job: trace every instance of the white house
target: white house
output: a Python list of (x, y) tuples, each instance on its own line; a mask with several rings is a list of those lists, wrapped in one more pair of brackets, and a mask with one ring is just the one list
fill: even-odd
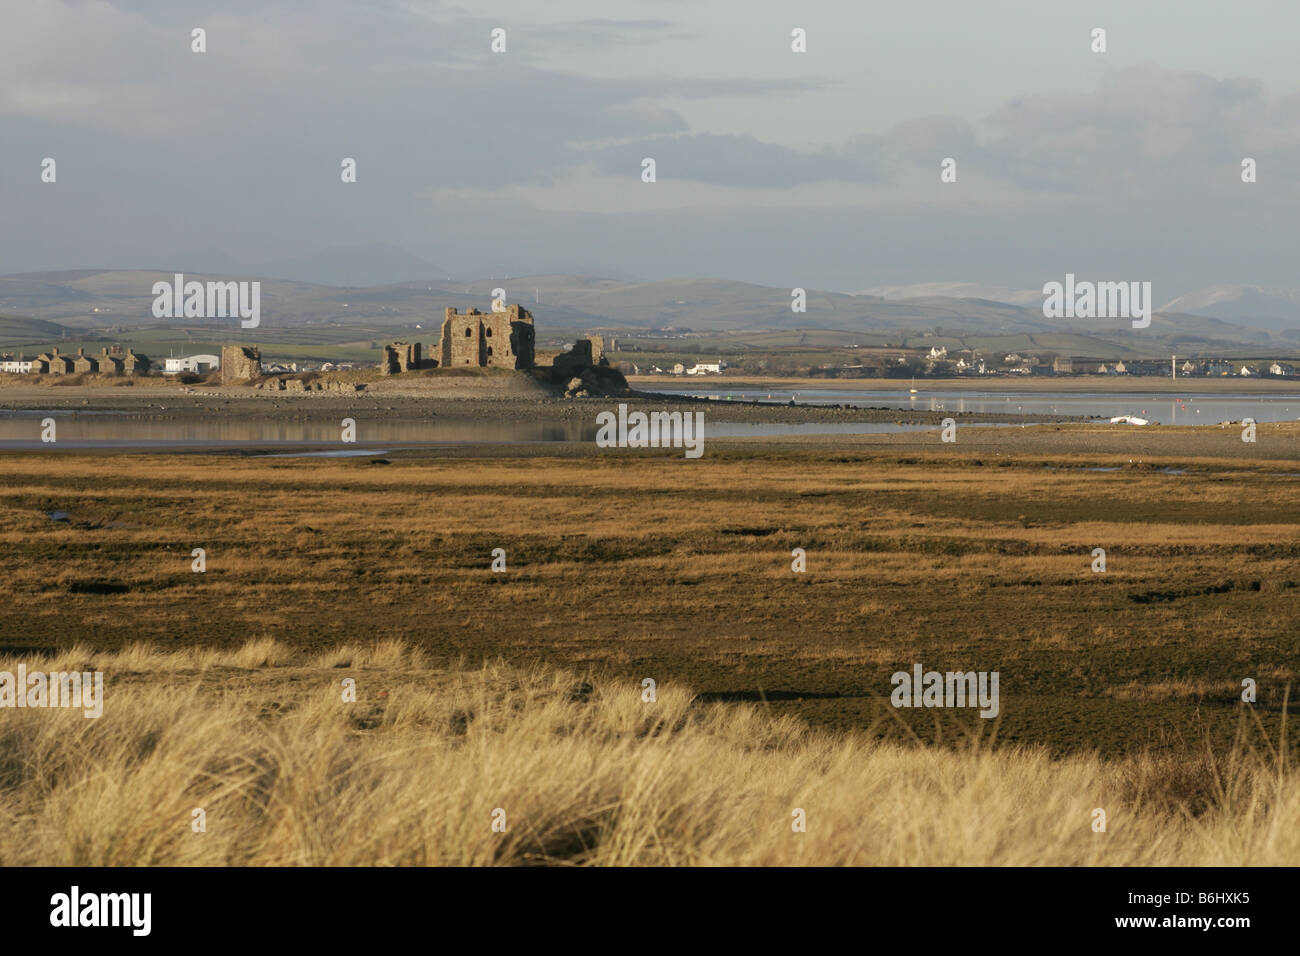
[(686, 374), (690, 375), (721, 374), (722, 370), (726, 367), (725, 362), (721, 362), (715, 363), (697, 363), (692, 368), (686, 369)]
[(164, 374), (173, 374), (190, 373), (205, 374), (220, 368), (220, 356), (211, 354), (201, 354), (192, 356), (167, 358), (165, 361)]
[(0, 372), (20, 374), (30, 374), (33, 369), (33, 362), (30, 360), (4, 360), (0, 362)]
[(926, 357), (932, 360), (946, 359), (947, 355), (947, 347), (933, 346)]

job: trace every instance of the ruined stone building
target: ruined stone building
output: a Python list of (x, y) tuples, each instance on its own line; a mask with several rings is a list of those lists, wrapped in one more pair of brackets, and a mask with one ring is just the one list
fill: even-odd
[(383, 370), (384, 374), (396, 374), (420, 368), (422, 364), (421, 356), (422, 348), (421, 343), (408, 343), (396, 342), (385, 347), (384, 352)]
[(222, 347), (220, 362), (222, 384), (247, 381), (261, 376), (262, 370), (260, 352), (259, 348), (248, 346), (228, 345)]
[(571, 347), (563, 350), (537, 352), (535, 358), (539, 365), (551, 365), (557, 372), (565, 374), (579, 374), (586, 369), (598, 366), (608, 365), (601, 335), (588, 335), (577, 339)]
[(442, 368), (465, 367), (527, 369), (535, 365), (535, 333), (533, 315), (519, 305), (508, 305), (504, 311), (484, 313), (472, 308), (463, 313), (453, 308), (446, 308), (438, 347), (423, 358), (421, 343), (394, 342), (386, 346), (381, 367), (384, 374), (394, 374), (422, 368)]
[(473, 308), (462, 314), (452, 307), (446, 309), (440, 340), (440, 363), (443, 368), (468, 366), (525, 369), (533, 367), (535, 338), (533, 317), (522, 305), (508, 305), (503, 312), (481, 313)]

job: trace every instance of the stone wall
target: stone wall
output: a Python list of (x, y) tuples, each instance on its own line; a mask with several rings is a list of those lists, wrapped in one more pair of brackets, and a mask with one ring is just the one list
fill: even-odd
[(420, 343), (408, 343), (396, 342), (385, 347), (382, 371), (385, 375), (396, 374), (417, 369), (422, 366), (422, 347)]
[(261, 366), (260, 351), (257, 347), (231, 345), (221, 347), (221, 378), (222, 384), (237, 382), (244, 382), (261, 376)]

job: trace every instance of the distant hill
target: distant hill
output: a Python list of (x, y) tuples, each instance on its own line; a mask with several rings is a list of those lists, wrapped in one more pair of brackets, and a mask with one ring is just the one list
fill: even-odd
[(1217, 318), (1240, 324), (1271, 330), (1300, 329), (1300, 290), (1288, 289), (1266, 289), (1256, 286), (1230, 285), (1216, 285), (1179, 297), (1166, 304), (1161, 311), (1179, 311)]
[(1062, 351), (1213, 350), (1223, 345), (1269, 344), (1277, 334), (1249, 329), (1222, 319), (1169, 311), (1156, 314), (1150, 330), (1133, 330), (1128, 320), (1045, 320), (1038, 304), (1029, 307), (983, 298), (931, 295), (900, 298), (807, 290), (806, 312), (791, 311), (791, 289), (724, 280), (700, 279), (639, 282), (569, 275), (476, 278), (471, 280), (428, 279), (354, 288), (249, 274), (186, 273), (186, 280), (262, 279), (262, 326), (255, 332), (243, 332), (232, 319), (161, 322), (151, 315), (153, 283), (172, 280), (172, 271), (78, 271), (0, 275), (0, 314), (31, 318), (52, 324), (42, 340), (74, 330), (84, 338), (112, 337), (139, 328), (196, 327), (214, 338), (325, 344), (406, 337), (435, 338), (445, 307), (489, 309), (494, 288), (505, 289), (507, 300), (523, 304), (537, 315), (540, 342), (550, 335), (585, 329), (712, 332), (815, 329), (888, 336), (943, 335), (991, 339), (1028, 335), (1060, 338)]
[(70, 330), (60, 324), (44, 320), (0, 315), (0, 347), (5, 349), (20, 348), (31, 345), (56, 342), (66, 338)]
[(970, 282), (932, 282), (906, 285), (879, 286), (852, 293), (856, 295), (873, 296), (889, 299), (902, 299), (925, 298), (937, 296), (966, 299), (979, 299), (1027, 307), (1040, 307), (1044, 297), (1040, 289), (1015, 290), (1003, 287)]
[(356, 246), (334, 247), (314, 254), (264, 263), (252, 268), (256, 274), (339, 287), (364, 287), (397, 283), (445, 274), (439, 267), (396, 246), (384, 244), (369, 244)]

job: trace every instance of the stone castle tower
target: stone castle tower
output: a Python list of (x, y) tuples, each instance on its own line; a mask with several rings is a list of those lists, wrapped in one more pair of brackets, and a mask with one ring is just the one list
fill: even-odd
[(535, 336), (533, 316), (520, 305), (507, 305), (502, 312), (481, 313), (472, 308), (463, 313), (447, 307), (441, 331), (440, 364), (442, 368), (465, 367), (493, 367), (515, 369), (533, 368), (535, 356)]

